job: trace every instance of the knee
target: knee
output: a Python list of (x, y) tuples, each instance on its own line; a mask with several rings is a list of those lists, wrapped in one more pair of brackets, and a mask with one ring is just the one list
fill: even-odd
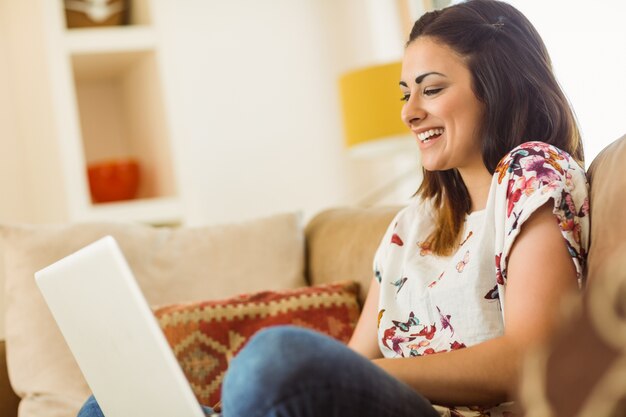
[(308, 330), (291, 326), (278, 326), (262, 330), (255, 334), (229, 365), (229, 373), (233, 378), (244, 377), (248, 380), (253, 379), (261, 381), (275, 380), (277, 376), (288, 377), (290, 373), (297, 372), (310, 364), (311, 349), (315, 344), (315, 339), (325, 337)]
[(321, 349), (319, 345), (327, 342), (326, 337), (309, 330), (290, 326), (279, 326), (260, 331), (254, 336), (230, 364), (223, 383), (222, 397), (225, 409), (234, 405), (243, 412), (248, 412), (246, 402), (252, 408), (256, 408), (263, 403), (268, 403), (290, 391), (301, 387), (313, 378), (320, 365), (315, 357)]

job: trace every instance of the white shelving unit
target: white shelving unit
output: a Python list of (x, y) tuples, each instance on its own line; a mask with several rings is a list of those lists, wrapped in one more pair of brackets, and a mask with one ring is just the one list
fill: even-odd
[[(104, 220), (132, 221), (155, 224), (176, 224), (184, 222), (177, 167), (173, 155), (174, 137), (166, 110), (160, 64), (158, 35), (150, 17), (150, 0), (135, 0), (131, 2), (130, 25), (95, 28), (67, 29), (62, 0), (0, 0), (4, 11), (11, 13), (9, 33), (10, 56), (19, 134), (24, 141), (24, 179), (31, 203), (31, 216), (34, 222)], [(138, 159), (141, 169), (140, 188), (136, 199), (111, 203), (93, 203), (90, 196), (86, 166), (92, 162), (129, 157)]]

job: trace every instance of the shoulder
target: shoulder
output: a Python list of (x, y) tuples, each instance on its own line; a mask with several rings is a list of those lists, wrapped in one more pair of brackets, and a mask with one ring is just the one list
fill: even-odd
[(494, 195), (496, 207), (496, 246), (500, 248), (501, 254), (496, 257), (496, 263), (501, 262), (502, 276), (505, 276), (506, 257), (523, 224), (538, 210), (551, 200), (551, 212), (556, 218), (568, 248), (573, 257), (578, 258), (577, 271), (581, 273), (588, 242), (589, 224), (589, 210), (588, 187), (585, 170), (566, 152), (552, 145), (541, 142), (527, 142), (513, 149), (501, 160), (496, 168), (492, 185), (495, 187)]
[(532, 176), (542, 183), (547, 183), (567, 179), (568, 173), (571, 178), (573, 172), (578, 177), (585, 176), (585, 171), (574, 159), (571, 155), (553, 145), (542, 142), (535, 141), (521, 144), (507, 153), (500, 161), (495, 170), (495, 174), (498, 179), (498, 183), (502, 183), (503, 179), (507, 177), (511, 178)]
[(513, 204), (524, 197), (539, 197), (548, 194), (554, 197), (558, 194), (573, 194), (582, 199), (587, 197), (587, 183), (585, 170), (568, 153), (552, 145), (542, 142), (526, 142), (515, 148), (502, 158), (496, 168), (494, 175), (494, 182), (509, 201), (509, 215)]

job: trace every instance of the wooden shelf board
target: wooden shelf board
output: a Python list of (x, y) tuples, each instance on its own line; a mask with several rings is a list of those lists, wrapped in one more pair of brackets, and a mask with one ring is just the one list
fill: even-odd
[(67, 29), (65, 36), (65, 41), (68, 54), (74, 56), (84, 54), (101, 54), (153, 50), (156, 48), (156, 37), (154, 29), (148, 26), (133, 25), (131, 26), (121, 26), (101, 28), (91, 28)]
[(153, 52), (147, 51), (121, 51), (123, 52), (89, 55), (79, 55), (73, 56), (71, 61), (75, 79), (78, 81), (102, 80), (119, 77), (123, 77), (138, 61), (143, 59)]
[(176, 197), (158, 197), (125, 201), (121, 202), (92, 204), (79, 216), (81, 221), (112, 221), (135, 222), (158, 225), (180, 224), (182, 220), (182, 205), (180, 199)]

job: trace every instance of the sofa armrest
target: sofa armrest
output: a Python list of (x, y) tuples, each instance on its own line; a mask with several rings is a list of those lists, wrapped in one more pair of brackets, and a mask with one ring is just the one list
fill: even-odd
[(14, 392), (10, 384), (7, 371), (6, 350), (5, 342), (0, 339), (0, 415), (4, 417), (16, 417), (19, 401), (19, 397)]

